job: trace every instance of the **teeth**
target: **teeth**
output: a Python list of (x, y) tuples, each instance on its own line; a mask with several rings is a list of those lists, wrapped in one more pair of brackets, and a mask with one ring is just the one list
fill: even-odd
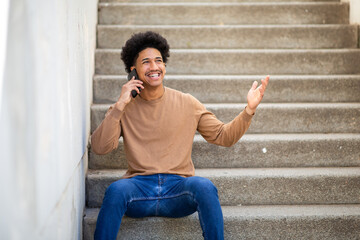
[(154, 74), (150, 75), (150, 77), (156, 77), (160, 75), (158, 74)]

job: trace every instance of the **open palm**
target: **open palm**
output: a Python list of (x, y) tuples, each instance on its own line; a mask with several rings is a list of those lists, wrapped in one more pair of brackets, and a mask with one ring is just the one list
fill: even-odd
[(261, 85), (258, 87), (257, 88), (258, 82), (256, 81), (255, 80), (250, 90), (249, 91), (247, 96), (248, 108), (254, 112), (255, 112), (255, 110), (260, 103), (262, 99), (268, 83), (270, 78), (268, 75), (266, 78), (261, 80)]

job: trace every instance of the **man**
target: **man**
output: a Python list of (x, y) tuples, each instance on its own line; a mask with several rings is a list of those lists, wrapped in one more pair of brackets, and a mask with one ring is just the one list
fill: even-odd
[[(126, 43), (122, 50), (121, 57), (125, 64), (128, 73), (135, 68), (140, 80), (132, 79), (123, 86), (118, 101), (110, 107), (102, 123), (94, 132), (91, 139), (92, 149), (96, 154), (106, 154), (117, 148), (119, 136), (123, 137), (125, 150), (129, 168), (123, 178), (111, 184), (106, 191), (101, 209), (98, 218), (95, 233), (95, 239), (116, 239), (123, 215), (131, 217), (163, 216), (168, 217), (184, 217), (197, 211), (203, 233), (204, 239), (224, 239), (223, 218), (216, 188), (209, 179), (194, 176), (194, 166), (191, 159), (191, 150), (194, 136), (197, 130), (208, 142), (223, 146), (230, 146), (236, 143), (249, 127), (251, 119), (262, 98), (269, 80), (269, 76), (262, 80), (262, 85), (257, 88), (257, 81), (254, 82), (247, 96), (248, 103), (245, 109), (229, 123), (225, 124), (220, 121), (196, 99), (190, 95), (163, 86), (163, 80), (166, 73), (166, 63), (169, 56), (169, 46), (165, 38), (154, 32), (146, 32), (133, 35)], [(139, 95), (134, 98), (130, 94), (134, 89)]]

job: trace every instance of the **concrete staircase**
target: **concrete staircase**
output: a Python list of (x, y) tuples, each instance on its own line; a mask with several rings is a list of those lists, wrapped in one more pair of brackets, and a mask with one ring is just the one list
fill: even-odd
[[(235, 0), (161, 1), (144, 1), (104, 0), (99, 3), (98, 43), (96, 53), (96, 74), (94, 78), (94, 104), (92, 108), (92, 131), (97, 127), (109, 105), (117, 100), (122, 85), (126, 80), (124, 66), (120, 59), (120, 48), (133, 32), (153, 30), (168, 38), (171, 49), (165, 85), (194, 95), (223, 121), (229, 121), (241, 111), (246, 103), (246, 95), (253, 81), (270, 74), (271, 78), (265, 97), (258, 110), (249, 130), (237, 144), (229, 149), (208, 144), (200, 135), (195, 136), (192, 156), (198, 175), (211, 179), (218, 188), (224, 215), (226, 239), (360, 239), (360, 58), (358, 26), (349, 25), (349, 4), (331, 0)], [(121, 138), (119, 148), (106, 156), (98, 156), (90, 152), (89, 167), (87, 182), (87, 206), (84, 219), (84, 240), (92, 240), (98, 212), (105, 190), (110, 183), (120, 178), (125, 171), (126, 161)], [(138, 219), (124, 218), (118, 239), (202, 239), (200, 225), (196, 214), (182, 219), (152, 218)]]

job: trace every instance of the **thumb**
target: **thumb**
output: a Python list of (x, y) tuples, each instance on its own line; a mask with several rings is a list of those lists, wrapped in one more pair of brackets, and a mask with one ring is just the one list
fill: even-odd
[(258, 82), (256, 81), (254, 81), (251, 88), (253, 90), (255, 90), (258, 84)]

